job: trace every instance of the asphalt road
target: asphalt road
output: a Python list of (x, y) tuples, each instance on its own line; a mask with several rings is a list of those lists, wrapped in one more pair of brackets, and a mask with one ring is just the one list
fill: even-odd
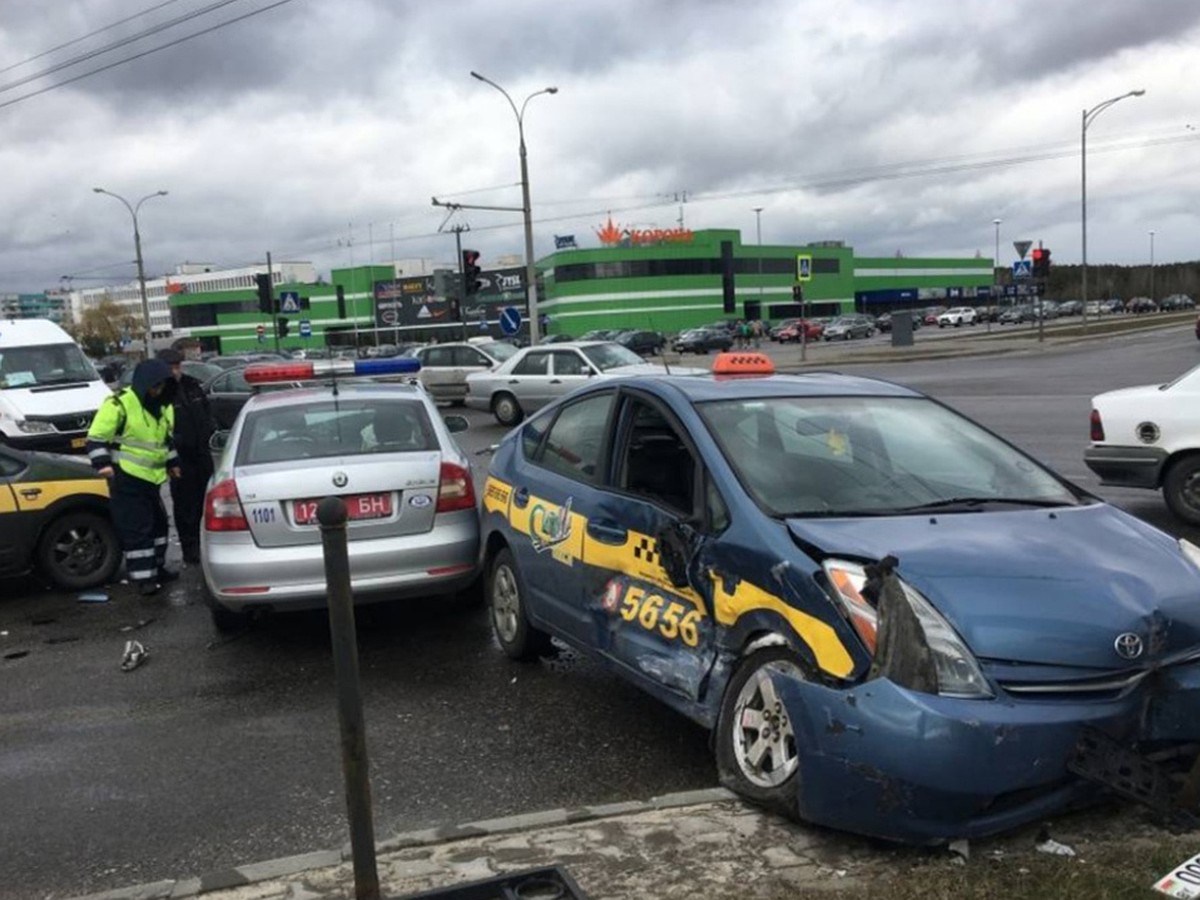
[[(162, 597), (146, 600), (116, 588), (109, 603), (87, 604), (24, 580), (0, 582), (0, 845), (3, 849), (0, 898), (58, 898), (338, 845), (347, 839), (332, 669), (325, 616), (319, 613), (280, 617), (229, 639), (218, 638), (195, 591), (192, 572)], [(372, 607), (360, 611), (358, 628), (377, 837), (408, 829), (554, 807), (615, 801), (714, 785), (715, 775), (705, 733), (573, 653), (531, 667), (509, 663), (493, 643), (483, 609), (443, 601)], [(1183, 329), (998, 357), (844, 366), (919, 387), (989, 426), (1073, 480), (1172, 533), (1200, 541), (1200, 529), (1182, 529), (1154, 493), (1100, 488), (1082, 463), (1092, 394), (1113, 388), (1170, 379), (1200, 361), (1200, 345)], [(484, 448), (504, 434), (489, 416), (469, 411), (472, 428), (461, 441), (468, 450)], [(132, 635), (150, 647), (150, 660), (131, 674), (118, 670), (124, 640)]]

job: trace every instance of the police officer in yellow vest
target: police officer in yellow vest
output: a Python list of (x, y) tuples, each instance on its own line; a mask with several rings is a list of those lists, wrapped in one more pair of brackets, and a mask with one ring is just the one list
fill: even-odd
[(169, 525), (160, 490), (168, 477), (180, 477), (178, 457), (172, 442), (174, 419), (173, 398), (176, 382), (168, 365), (160, 359), (147, 359), (136, 365), (130, 386), (102, 402), (88, 431), (87, 453), (98, 473), (110, 479), (110, 501), (114, 522), (121, 537), (129, 579), (144, 596), (156, 593), (163, 583), (178, 576), (164, 568)]

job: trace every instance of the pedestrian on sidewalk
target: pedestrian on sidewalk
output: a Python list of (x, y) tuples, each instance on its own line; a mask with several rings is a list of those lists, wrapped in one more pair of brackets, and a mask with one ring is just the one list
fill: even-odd
[(93, 467), (109, 481), (110, 508), (122, 545), (128, 577), (142, 595), (152, 595), (160, 589), (162, 583), (179, 577), (165, 568), (169, 525), (160, 490), (167, 477), (180, 477), (179, 460), (172, 441), (174, 417), (172, 402), (177, 386), (168, 364), (158, 359), (146, 359), (136, 365), (130, 386), (106, 399), (97, 410), (87, 436), (87, 451)]
[(200, 563), (200, 530), (207, 484), (213, 473), (213, 462), (209, 442), (217, 427), (201, 382), (182, 371), (183, 354), (174, 348), (159, 351), (158, 358), (167, 363), (177, 384), (174, 400), (174, 446), (179, 455), (180, 477), (171, 480), (170, 484), (175, 527), (178, 534), (184, 562), (193, 566)]

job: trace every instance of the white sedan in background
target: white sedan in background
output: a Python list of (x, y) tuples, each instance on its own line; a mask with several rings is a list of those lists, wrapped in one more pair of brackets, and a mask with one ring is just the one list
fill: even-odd
[(632, 350), (613, 342), (581, 342), (560, 343), (523, 348), (494, 370), (470, 373), (466, 378), (467, 391), (465, 401), (468, 407), (493, 413), (499, 423), (507, 427), (519, 423), (526, 415), (595, 378), (643, 374), (699, 374), (707, 370), (647, 363)]
[(1090, 445), (1084, 452), (1085, 463), (1107, 485), (1160, 489), (1168, 506), (1177, 517), (1193, 525), (1200, 525), (1200, 365), (1167, 384), (1125, 388), (1098, 395), (1092, 399)]
[(948, 326), (952, 326), (957, 327), (964, 324), (971, 325), (975, 325), (977, 320), (977, 313), (974, 308), (965, 306), (952, 308), (940, 314), (937, 319), (938, 327), (941, 328)]

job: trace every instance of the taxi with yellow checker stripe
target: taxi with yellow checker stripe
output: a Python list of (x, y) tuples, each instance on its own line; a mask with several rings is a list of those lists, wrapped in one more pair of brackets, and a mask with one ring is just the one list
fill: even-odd
[(103, 585), (112, 579), (121, 561), (120, 543), (109, 514), (107, 480), (98, 476), (86, 460), (0, 446), (0, 576), (12, 576), (34, 569), (64, 590), (79, 590)]
[(1152, 765), (1142, 751), (1189, 745), (1200, 737), (1200, 548), (1168, 536), (1073, 485), (991, 432), (926, 395), (894, 383), (833, 373), (777, 375), (764, 354), (720, 355), (711, 375), (643, 375), (594, 383), (577, 390), (510, 432), (494, 453), (482, 501), (486, 588), (493, 631), (503, 651), (516, 660), (552, 654), (551, 638), (588, 653), (683, 715), (711, 729), (720, 781), (751, 800), (804, 820), (889, 839), (927, 844), (1003, 831), (1110, 788), (1096, 755)]

